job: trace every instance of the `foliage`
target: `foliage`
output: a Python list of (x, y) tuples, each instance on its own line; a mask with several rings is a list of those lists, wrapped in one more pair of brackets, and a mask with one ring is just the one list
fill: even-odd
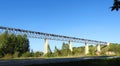
[(61, 52), (55, 45), (54, 56), (61, 56)]
[(120, 44), (115, 44), (111, 43), (109, 47), (108, 51), (113, 51), (111, 52), (119, 53), (120, 55)]
[(52, 52), (50, 48), (50, 45), (48, 43), (48, 54), (52, 54)]
[(82, 47), (73, 47), (73, 54), (76, 55), (84, 55), (84, 46), (80, 46)]
[(34, 57), (39, 57), (43, 55), (43, 53), (38, 51), (34, 53)]
[(50, 48), (49, 43), (48, 45), (48, 50), (46, 51), (48, 51), (45, 55), (44, 53), (44, 57), (52, 57), (53, 55), (53, 54)]
[[(29, 46), (29, 41), (27, 37), (27, 35), (21, 35), (9, 34), (6, 30), (4, 33), (0, 34), (0, 57), (5, 57), (6, 59), (8, 55), (8, 58), (22, 57), (42, 57), (40, 56), (49, 57), (56, 57), (65, 56), (63, 57), (68, 56), (77, 56), (84, 55), (85, 49), (85, 47), (83, 46), (77, 47), (73, 47), (73, 51), (70, 51), (69, 46), (69, 44), (65, 43), (63, 43), (61, 49), (58, 49), (55, 45), (55, 49), (53, 53), (51, 50), (49, 44), (48, 45), (48, 53), (43, 55), (43, 52), (35, 52), (31, 51), (30, 53), (29, 49), (30, 51)], [(105, 53), (112, 52), (110, 53), (115, 53), (114, 55), (120, 55), (120, 44), (112, 43), (108, 46), (104, 45), (99, 46), (101, 47), (101, 55), (111, 55), (113, 54), (107, 54)], [(89, 55), (93, 56), (96, 55), (96, 51), (97, 51), (96, 49), (97, 47), (93, 45), (89, 45)]]
[(31, 57), (31, 53), (30, 52), (26, 52), (22, 54), (22, 57)]
[(120, 1), (118, 0), (114, 0), (113, 6), (110, 8), (112, 8), (111, 11), (115, 10), (118, 11), (120, 7)]
[(29, 41), (26, 35), (19, 35), (9, 34), (8, 31), (3, 32), (5, 33), (0, 34), (0, 57), (2, 57), (6, 55), (6, 54), (10, 54), (13, 55), (13, 54), (17, 55), (16, 51), (17, 53), (18, 51), (18, 55), (22, 55), (24, 53), (29, 51)]
[(18, 52), (16, 52), (13, 54), (13, 58), (16, 58), (20, 56), (20, 53)]
[[(57, 47), (55, 47), (55, 49), (53, 53), (54, 56), (70, 56), (68, 55), (77, 56), (83, 56), (84, 55), (85, 47), (84, 46), (78, 47), (73, 47), (73, 51), (71, 52), (69, 49), (69, 45), (65, 43), (63, 43), (62, 48), (63, 49), (57, 49)], [(120, 55), (120, 44), (112, 43), (108, 46), (106, 45), (102, 45), (100, 46), (101, 50), (100, 56), (101, 54), (101, 56), (110, 55)], [(97, 46), (91, 45), (89, 45), (89, 56), (96, 56), (97, 54), (96, 55), (97, 51)], [(110, 54), (107, 54), (108, 53)]]
[(72, 55), (72, 53), (69, 48), (69, 45), (65, 43), (62, 44), (61, 55), (63, 56), (67, 56)]
[(96, 51), (96, 46), (90, 45), (89, 48), (89, 55), (96, 55), (97, 49)]
[(14, 57), (10, 54), (5, 54), (3, 58), (6, 59), (10, 59)]

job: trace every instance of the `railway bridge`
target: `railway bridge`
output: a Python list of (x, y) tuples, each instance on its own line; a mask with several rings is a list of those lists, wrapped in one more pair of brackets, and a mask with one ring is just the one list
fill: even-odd
[(3, 33), (4, 31), (8, 31), (8, 33), (12, 33), (17, 35), (21, 34), (19, 35), (22, 35), (26, 34), (27, 36), (28, 37), (33, 38), (44, 39), (45, 43), (44, 44), (44, 54), (48, 53), (48, 43), (49, 45), (48, 41), (51, 40), (63, 41), (67, 41), (69, 45), (69, 49), (72, 51), (73, 51), (72, 44), (72, 42), (83, 43), (85, 44), (85, 54), (88, 54), (89, 52), (89, 45), (87, 44), (93, 44), (97, 45), (97, 52), (101, 52), (100, 44), (101, 45), (109, 45), (109, 42), (100, 41), (87, 39), (75, 37), (73, 37), (62, 35), (52, 34), (41, 32), (33, 31), (22, 29), (16, 28), (12, 28), (8, 27), (0, 26), (0, 33)]

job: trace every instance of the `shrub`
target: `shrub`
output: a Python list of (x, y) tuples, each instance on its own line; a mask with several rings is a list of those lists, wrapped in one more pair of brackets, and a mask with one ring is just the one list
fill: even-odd
[(13, 55), (14, 58), (16, 58), (20, 56), (20, 53), (19, 52), (15, 52)]
[(2, 58), (6, 59), (10, 59), (14, 57), (10, 54), (7, 54)]
[(25, 52), (27, 53), (23, 53), (22, 56), (23, 57), (31, 57), (31, 53), (29, 52)]

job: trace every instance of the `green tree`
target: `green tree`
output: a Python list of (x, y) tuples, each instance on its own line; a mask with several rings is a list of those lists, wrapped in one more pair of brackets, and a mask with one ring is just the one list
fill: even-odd
[(90, 45), (89, 48), (89, 54), (92, 55), (96, 55), (97, 50), (96, 47), (97, 46)]
[(0, 40), (0, 46), (1, 56), (3, 56), (8, 53), (7, 50), (8, 52), (7, 48), (8, 42), (8, 31), (5, 31), (2, 35), (1, 33)]
[(60, 56), (61, 54), (60, 50), (55, 46), (54, 55), (55, 56)]
[(64, 43), (62, 45), (61, 53), (63, 56), (67, 56), (72, 54), (72, 53), (69, 48), (69, 45)]
[(39, 57), (43, 55), (43, 52), (36, 51), (34, 54), (34, 57)]
[(52, 52), (50, 48), (50, 45), (48, 43), (48, 53), (52, 54)]
[(29, 49), (29, 41), (26, 35), (17, 35), (17, 43), (15, 47), (15, 50), (21, 53), (21, 54), (27, 52), (31, 51)]
[(115, 10), (118, 11), (120, 7), (120, 1), (118, 0), (114, 0), (113, 6), (110, 8), (112, 8), (111, 11)]
[(15, 51), (14, 47), (15, 49), (16, 37), (14, 34), (8, 34), (8, 40), (7, 38), (8, 42), (7, 47), (6, 51), (7, 49), (7, 53), (12, 54), (14, 54), (14, 49)]
[[(5, 33), (0, 34), (0, 57), (2, 57), (6, 55), (6, 54), (11, 55), (15, 54), (15, 55), (19, 54), (22, 55), (22, 53), (29, 52), (29, 41), (26, 35), (21, 35), (9, 34), (8, 31), (3, 32)], [(17, 53), (16, 54), (16, 52), (17, 52)]]
[(120, 44), (116, 44), (112, 43), (109, 45), (109, 47), (108, 51), (110, 51), (114, 52), (118, 54), (120, 54)]
[(48, 50), (47, 54), (43, 55), (46, 57), (52, 57), (53, 55), (53, 54), (50, 48), (49, 43), (48, 45)]
[(84, 53), (84, 46), (80, 46), (82, 47), (73, 47), (73, 54), (78, 56), (79, 55), (83, 55)]

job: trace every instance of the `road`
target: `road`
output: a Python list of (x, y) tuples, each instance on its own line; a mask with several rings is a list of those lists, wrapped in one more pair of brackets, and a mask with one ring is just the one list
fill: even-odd
[(96, 57), (87, 57), (73, 58), (61, 58), (47, 59), (41, 58), (37, 59), (33, 59), (19, 60), (0, 60), (0, 66), (22, 66), (34, 64), (40, 64), (53, 63), (67, 62), (73, 61), (77, 61), (91, 59), (98, 59), (111, 58), (120, 58), (120, 56), (96, 56), (98, 57), (94, 56)]

